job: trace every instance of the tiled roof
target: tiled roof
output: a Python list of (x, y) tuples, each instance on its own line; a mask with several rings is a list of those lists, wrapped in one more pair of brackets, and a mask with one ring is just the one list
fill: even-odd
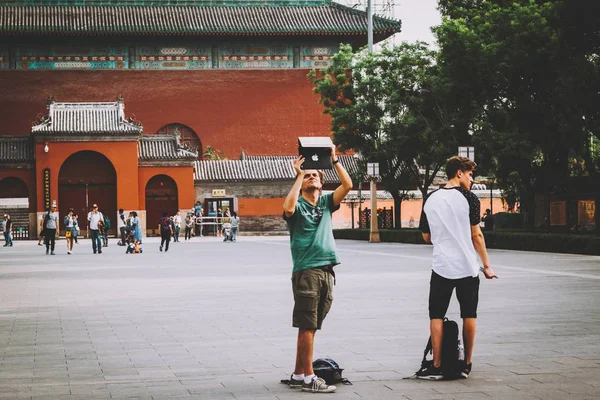
[[(353, 156), (349, 155), (339, 155), (338, 157), (343, 167), (351, 174), (355, 173), (358, 169), (358, 165), (357, 161)], [(258, 155), (245, 155), (244, 157), (249, 160), (285, 160), (290, 166), (294, 160), (298, 157), (294, 155), (290, 156), (280, 156)], [(324, 170), (325, 176), (325, 183), (339, 183), (340, 181), (338, 176), (334, 169), (329, 170)], [(295, 175), (292, 167), (292, 174), (289, 179), (293, 179)]]
[[(259, 181), (290, 180), (294, 179), (295, 173), (292, 162), (298, 156), (254, 156), (244, 155), (242, 160), (222, 160), (218, 161), (208, 160), (197, 161), (195, 165), (195, 180), (202, 181), (217, 181), (230, 182)], [(350, 171), (357, 168), (356, 160), (352, 156), (342, 155), (339, 158), (341, 163), (346, 169)], [(334, 170), (325, 170), (325, 183), (338, 183), (340, 182)]]
[[(33, 34), (78, 35), (273, 35), (367, 35), (367, 20), (365, 12), (338, 4), (333, 3), (329, 5), (307, 6), (248, 6), (244, 7), (222, 6), (13, 6), (0, 6), (0, 35), (29, 35)], [(400, 31), (402, 22), (375, 16), (373, 20), (374, 32), (378, 39), (382, 40)]]
[(10, 163), (29, 162), (34, 160), (34, 147), (33, 142), (30, 137), (0, 137), (0, 163)]
[(174, 135), (153, 135), (149, 136), (143, 136), (139, 142), (139, 161), (153, 161), (188, 160), (190, 161), (197, 160), (198, 156), (198, 151), (191, 149), (189, 149), (180, 143), (178, 137)]
[(293, 179), (295, 175), (293, 167), (291, 163), (285, 160), (204, 160), (195, 162), (195, 181), (214, 182), (214, 181), (225, 182), (251, 182), (264, 181), (287, 180)]
[(81, 134), (86, 135), (97, 134), (120, 135), (118, 134), (139, 135), (142, 133), (142, 125), (131, 120), (125, 120), (124, 111), (124, 105), (123, 101), (119, 100), (115, 102), (81, 103), (56, 103), (51, 100), (48, 104), (49, 113), (44, 119), (32, 127), (32, 133), (37, 134)]

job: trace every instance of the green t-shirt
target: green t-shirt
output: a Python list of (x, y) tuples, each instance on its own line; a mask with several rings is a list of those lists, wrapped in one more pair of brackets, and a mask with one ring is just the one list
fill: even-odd
[(315, 207), (300, 196), (298, 200), (294, 214), (290, 217), (283, 216), (287, 222), (290, 235), (290, 241), (294, 272), (306, 269), (331, 265), (336, 265), (340, 263), (335, 250), (335, 243), (332, 228), (332, 213), (338, 209), (340, 205), (333, 207), (333, 193), (320, 196)]

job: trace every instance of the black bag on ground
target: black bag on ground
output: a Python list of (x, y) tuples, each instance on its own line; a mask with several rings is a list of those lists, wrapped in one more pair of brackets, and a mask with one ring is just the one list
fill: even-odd
[(342, 377), (342, 373), (343, 369), (333, 360), (328, 358), (319, 358), (313, 362), (313, 369), (315, 374), (319, 377), (325, 380), (326, 383), (330, 385), (340, 383), (351, 385), (352, 383), (346, 379)]
[[(353, 385), (348, 379), (342, 377), (342, 373), (343, 369), (333, 360), (328, 358), (319, 358), (313, 362), (313, 369), (316, 376), (325, 380), (325, 382), (329, 385), (340, 383), (347, 385)], [(289, 385), (291, 380), (287, 379), (279, 381), (283, 384)]]
[[(454, 321), (444, 318), (443, 325), (443, 335), (441, 361), (442, 374), (445, 380), (450, 380), (459, 379), (461, 376), (461, 372), (463, 364), (459, 357), (459, 348), (460, 344), (458, 324)], [(431, 337), (430, 337), (426, 346), (421, 366), (421, 369), (429, 367), (433, 364), (433, 360), (428, 360), (427, 355), (432, 353), (432, 346)]]

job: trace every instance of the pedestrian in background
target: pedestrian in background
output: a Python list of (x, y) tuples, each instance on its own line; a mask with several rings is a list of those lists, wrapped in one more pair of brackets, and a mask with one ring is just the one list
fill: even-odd
[(166, 253), (168, 251), (172, 233), (172, 221), (166, 212), (163, 212), (163, 217), (159, 221), (159, 228), (161, 236), (161, 243), (159, 249), (162, 253), (164, 247)]
[(88, 214), (87, 218), (89, 223), (89, 227), (91, 234), (93, 253), (102, 254), (102, 244), (100, 232), (99, 230), (103, 220), (103, 215), (99, 212), (97, 204), (93, 204), (93, 209)]
[(117, 226), (120, 233), (121, 240), (118, 244), (122, 246), (126, 246), (126, 221), (124, 211), (122, 208), (119, 211), (117, 219)]
[(67, 247), (67, 254), (72, 254), (74, 241), (75, 231), (75, 219), (73, 213), (73, 208), (70, 208), (67, 215), (64, 219), (63, 223), (65, 227), (65, 235)]
[(12, 222), (10, 218), (10, 215), (6, 214), (4, 214), (2, 225), (5, 241), (5, 245), (2, 247), (11, 247), (13, 246), (11, 229), (12, 231)]
[(142, 244), (142, 231), (139, 218), (137, 213), (136, 211), (132, 211), (131, 213), (132, 217), (131, 222), (131, 226), (134, 237), (139, 246)]
[(45, 215), (44, 224), (45, 239), (46, 249), (46, 254), (55, 255), (55, 248), (56, 234), (58, 226), (58, 215), (56, 211), (57, 207), (54, 203)]
[(181, 228), (181, 224), (182, 220), (181, 219), (180, 210), (177, 210), (176, 214), (173, 218), (174, 228), (174, 242), (179, 242), (179, 237)]
[(232, 241), (236, 243), (238, 232), (239, 224), (240, 220), (236, 212), (234, 210), (231, 214), (231, 218), (230, 219), (231, 223), (232, 237)]
[(80, 228), (78, 222), (78, 215), (74, 215), (73, 218), (74, 229), (73, 230), (73, 237), (75, 244), (78, 244), (78, 236), (80, 232)]
[(191, 239), (191, 234), (193, 226), (193, 218), (190, 212), (186, 216), (184, 223), (185, 223), (185, 236), (184, 240), (186, 241)]

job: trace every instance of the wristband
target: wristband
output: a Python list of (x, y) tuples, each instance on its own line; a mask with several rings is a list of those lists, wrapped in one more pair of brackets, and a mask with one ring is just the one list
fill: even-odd
[(338, 163), (339, 163), (339, 158), (334, 161), (331, 163), (334, 165)]

